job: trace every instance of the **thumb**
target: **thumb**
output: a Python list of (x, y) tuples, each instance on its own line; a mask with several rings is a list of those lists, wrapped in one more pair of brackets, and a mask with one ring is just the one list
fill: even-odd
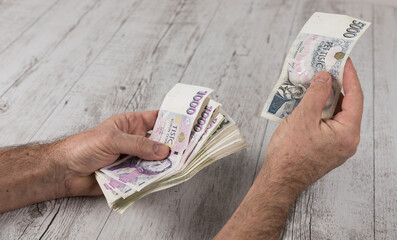
[(321, 71), (316, 74), (313, 79), (302, 100), (298, 106), (304, 113), (307, 116), (311, 119), (321, 119), (322, 110), (326, 103), (330, 95), (332, 88), (332, 79), (329, 73), (324, 71)]
[(146, 160), (160, 160), (164, 159), (169, 155), (170, 149), (167, 145), (157, 142), (151, 140), (145, 137), (137, 135), (133, 135), (122, 132), (120, 136), (120, 140), (115, 141), (115, 150), (123, 154), (127, 154), (139, 157)]

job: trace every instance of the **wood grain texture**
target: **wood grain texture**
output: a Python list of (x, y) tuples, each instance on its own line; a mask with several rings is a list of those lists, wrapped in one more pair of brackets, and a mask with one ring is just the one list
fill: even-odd
[[(53, 52), (41, 60), (37, 67), (29, 72), (20, 84), (7, 91), (0, 99), (7, 107), (1, 113), (0, 131), (5, 134), (10, 131), (10, 138), (4, 137), (0, 139), (2, 146), (46, 139), (33, 138), (39, 129), (72, 86), (77, 81), (124, 23), (133, 11), (137, 2), (131, 1), (120, 1), (117, 5), (110, 1), (98, 1), (92, 7), (85, 9), (90, 11), (74, 26), (70, 29), (61, 43), (57, 45)], [(69, 199), (46, 202), (27, 208), (8, 212), (0, 217), (5, 220), (0, 232), (1, 236), (21, 236), (21, 239), (31, 239), (40, 238), (46, 233), (54, 218), (61, 211), (60, 207), (70, 201)], [(10, 216), (17, 216), (16, 221), (21, 224), (15, 225), (15, 221), (9, 221)], [(17, 128), (8, 128), (7, 123), (12, 123)], [(56, 21), (58, 16), (54, 15), (52, 21)], [(79, 6), (86, 8), (86, 6), (78, 4), (75, 8)], [(92, 222), (99, 218), (95, 217)]]
[[(25, 143), (29, 141), (63, 98), (69, 90), (82, 75), (118, 30), (128, 17), (136, 2), (134, 1), (120, 1), (117, 5), (110, 0), (103, 0), (90, 7), (90, 11), (80, 20), (76, 26), (72, 26), (65, 35), (63, 41), (55, 46), (51, 53), (44, 57), (35, 67), (30, 69), (19, 79), (17, 84), (14, 83), (0, 98), (1, 105), (4, 106), (2, 113), (2, 120), (0, 123), (0, 129), (4, 137), (0, 139), (0, 145), (8, 145)], [(8, 128), (11, 124), (25, 130), (16, 133), (13, 128)], [(57, 20), (57, 16), (53, 16), (53, 21), (48, 20), (47, 24)], [(35, 111), (26, 111), (27, 107), (35, 109)]]
[(59, 0), (39, 0), (35, 1), (23, 0), (5, 0), (0, 2), (0, 27), (1, 31), (0, 38), (0, 54), (4, 51), (25, 32), (33, 26), (48, 12), (50, 11), (53, 6), (57, 4)]
[(397, 237), (397, 195), (395, 190), (397, 175), (395, 137), (397, 129), (394, 123), (397, 111), (391, 99), (397, 87), (394, 81), (397, 45), (395, 23), (397, 19), (397, 10), (360, 3), (306, 0), (293, 1), (249, 0), (175, 0), (115, 1), (108, 0), (72, 1), (0, 1), (0, 27), (0, 41), (0, 146), (39, 141), (49, 141), (91, 128), (110, 116), (121, 112), (158, 109), (165, 95), (172, 86), (178, 82), (207, 86), (215, 89), (213, 96), (236, 121), (247, 141), (249, 147), (210, 166), (186, 183), (145, 197), (121, 215), (110, 211), (103, 197), (88, 198), (82, 197), (53, 200), (0, 214), (0, 239), (210, 239), (221, 229), (246, 194), (262, 164), (268, 142), (277, 125), (259, 117), (264, 103), (279, 75), (286, 52), (302, 26), (315, 10), (347, 14), (372, 21), (373, 25), (358, 42), (351, 56), (359, 75), (365, 96), (361, 141), (357, 154), (341, 167), (333, 171), (303, 192), (292, 209), (282, 239), (393, 239)]
[(95, 1), (64, 1), (56, 4), (44, 14), (28, 29), (22, 33), (0, 53), (0, 96), (3, 96), (8, 91), (19, 86), (20, 83), (25, 79), (27, 74), (33, 69), (37, 68), (43, 58), (52, 54), (57, 47), (80, 22), (84, 16), (95, 6)]
[(397, 57), (397, 29), (389, 25), (392, 21), (394, 24), (397, 20), (397, 8), (387, 8), (374, 7), (374, 12), (375, 16), (374, 21), (374, 67), (376, 70), (374, 74), (374, 93), (373, 104), (375, 109), (374, 116), (374, 142), (375, 158), (374, 165), (375, 183), (374, 187), (375, 191), (375, 235), (376, 239), (397, 239), (397, 163), (396, 159), (397, 155), (397, 127), (396, 123), (397, 113), (397, 108), (395, 103), (392, 99), (397, 89), (396, 77), (397, 73), (396, 69)]

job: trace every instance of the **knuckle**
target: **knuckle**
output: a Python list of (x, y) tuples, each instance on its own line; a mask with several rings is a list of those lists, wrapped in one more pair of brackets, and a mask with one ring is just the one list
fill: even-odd
[(137, 151), (142, 152), (146, 152), (147, 146), (147, 145), (146, 141), (144, 137), (138, 137), (137, 139), (136, 137), (136, 141), (135, 143)]
[(137, 115), (135, 112), (129, 112), (131, 113), (127, 113), (123, 114), (123, 116), (127, 122), (136, 122), (138, 120)]
[(350, 155), (352, 156), (356, 154), (358, 148), (356, 147), (355, 146), (352, 150)]
[(360, 136), (358, 135), (359, 136), (355, 136), (352, 141), (350, 148), (351, 146), (351, 149), (352, 155), (354, 155), (357, 151), (360, 140)]
[(307, 114), (310, 110), (311, 108), (305, 104), (299, 104), (293, 112), (286, 118), (285, 119), (285, 123), (288, 125), (292, 125), (297, 124), (299, 125), (306, 121), (308, 118), (307, 119)]
[(117, 120), (118, 116), (119, 115), (114, 115), (112, 116), (107, 118), (104, 122), (104, 123), (111, 124), (112, 124)]
[(316, 94), (321, 93), (327, 90), (328, 88), (326, 84), (321, 82), (315, 82), (315, 83), (310, 86), (310, 87), (313, 92), (313, 94)]
[(357, 147), (358, 147), (358, 146), (360, 142), (360, 135), (357, 135), (354, 139), (354, 146)]
[(353, 135), (349, 137), (348, 140), (347, 144), (348, 148), (352, 149), (350, 150), (356, 149), (359, 143), (360, 139), (359, 135)]
[(113, 142), (116, 136), (116, 133), (114, 131), (108, 130), (104, 130), (101, 135), (101, 140), (104, 142), (109, 143)]
[(362, 89), (358, 89), (353, 93), (358, 97), (358, 101), (359, 99), (362, 103), (364, 100), (364, 95)]
[(356, 135), (352, 134), (354, 135), (342, 136), (341, 135), (340, 142), (341, 140), (340, 144), (343, 149), (344, 149), (345, 155), (353, 156), (357, 151), (358, 145), (360, 141), (360, 135)]

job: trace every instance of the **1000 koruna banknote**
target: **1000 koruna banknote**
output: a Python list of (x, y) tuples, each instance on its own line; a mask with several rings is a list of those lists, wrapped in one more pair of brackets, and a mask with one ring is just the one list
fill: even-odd
[(270, 94), (266, 102), (263, 110), (261, 116), (279, 122), (290, 114), (300, 102), (309, 86), (312, 79), (317, 72), (322, 71), (326, 71), (331, 74), (333, 82), (331, 94), (322, 112), (322, 118), (330, 118), (333, 116), (338, 99), (341, 91), (344, 67), (349, 54), (356, 42), (370, 25), (370, 22), (368, 22), (344, 15), (315, 12), (303, 27), (292, 45), (287, 55), (279, 78), (274, 88)]
[(177, 84), (167, 94), (160, 108), (158, 117), (151, 135), (149, 139), (166, 144), (171, 148), (169, 157), (160, 161), (145, 161), (135, 157), (130, 157), (117, 162), (107, 167), (100, 169), (103, 173), (125, 184), (135, 190), (139, 191), (150, 184), (173, 172), (177, 171), (180, 165), (181, 158), (191, 139), (191, 132), (194, 125), (209, 101), (209, 95), (213, 90), (208, 88), (197, 86), (182, 84)]

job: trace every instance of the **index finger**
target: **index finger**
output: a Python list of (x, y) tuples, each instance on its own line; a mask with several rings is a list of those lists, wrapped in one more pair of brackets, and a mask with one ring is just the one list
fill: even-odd
[(353, 126), (361, 126), (361, 121), (363, 110), (363, 94), (361, 86), (356, 71), (350, 58), (348, 58), (345, 65), (343, 77), (343, 87), (345, 95), (343, 99), (341, 107), (342, 111), (335, 115), (333, 119), (343, 124), (349, 124), (347, 125), (353, 124)]
[(149, 111), (139, 112), (142, 114), (142, 118), (146, 129), (148, 131), (153, 129), (158, 116), (158, 110), (151, 110), (153, 111)]
[(152, 130), (154, 126), (157, 119), (158, 114), (159, 110), (152, 110), (154, 111), (133, 112), (124, 113), (125, 116), (127, 120), (128, 126), (128, 128), (127, 133), (132, 134), (139, 134), (144, 136), (145, 135), (147, 131)]

